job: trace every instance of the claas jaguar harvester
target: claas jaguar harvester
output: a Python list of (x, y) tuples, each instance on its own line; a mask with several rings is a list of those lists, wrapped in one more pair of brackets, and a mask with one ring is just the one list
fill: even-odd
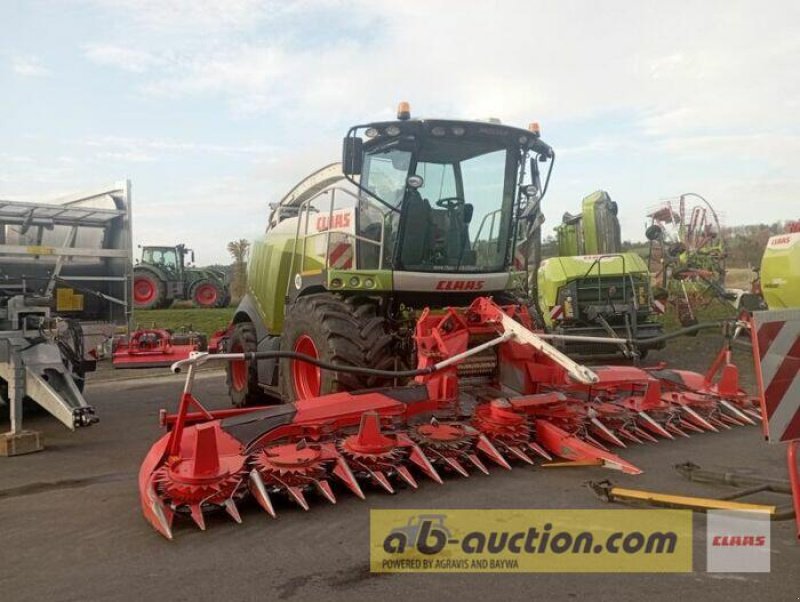
[[(308, 510), (310, 495), (336, 503), (339, 488), (362, 498), (372, 489), (417, 488), (420, 475), (441, 484), (447, 474), (488, 473), (489, 464), (506, 468), (556, 456), (595, 463), (636, 475), (640, 470), (610, 450), (615, 447), (757, 422), (759, 415), (752, 399), (739, 388), (737, 370), (724, 349), (707, 374), (657, 368), (581, 366), (546, 341), (525, 291), (527, 257), (537, 253), (533, 232), (541, 223), (538, 206), (547, 186), (540, 185), (539, 163), (552, 163), (554, 153), (533, 128), (524, 130), (491, 122), (411, 119), (407, 106), (401, 105), (397, 120), (352, 127), (344, 141), (342, 164), (322, 170), (299, 185), (272, 209), (267, 237), (256, 245), (250, 267), (250, 292), (238, 309), (225, 354), (196, 353), (172, 368), (188, 370), (177, 414), (160, 414), (167, 431), (152, 447), (139, 470), (139, 485), (142, 514), (158, 532), (170, 539), (179, 516), (205, 530), (207, 513), (220, 510), (241, 522), (240, 503), (249, 497), (273, 517), (286, 501)], [(195, 369), (205, 361), (227, 361), (230, 392), (237, 406), (280, 394), (284, 404), (208, 410), (192, 391)]]
[[(547, 188), (540, 183), (540, 165), (552, 166), (553, 150), (541, 140), (537, 123), (525, 130), (496, 122), (413, 119), (403, 106), (396, 121), (373, 123), (352, 127), (344, 141), (343, 161), (321, 169), (298, 184), (271, 209), (266, 236), (253, 244), (249, 265), (248, 292), (236, 311), (229, 349), (233, 351), (292, 351), (342, 365), (383, 369), (409, 368), (416, 364), (413, 335), (418, 316), (424, 308), (464, 307), (479, 296), (491, 296), (502, 304), (528, 299), (527, 274), (530, 242), (538, 235), (540, 202)], [(236, 406), (262, 402), (269, 396), (291, 401), (340, 390), (352, 390), (386, 384), (386, 379), (337, 371), (322, 371), (309, 364), (286, 359), (261, 362), (257, 365), (232, 364), (229, 370), (229, 392)], [(495, 369), (489, 353), (462, 363), (460, 374), (478, 377)]]
[(554, 333), (577, 335), (574, 339), (557, 340), (557, 345), (572, 355), (605, 355), (619, 350), (583, 337), (616, 337), (641, 341), (632, 347), (622, 346), (623, 355), (644, 357), (650, 349), (664, 348), (662, 326), (654, 319), (657, 312), (650, 284), (651, 277), (644, 259), (634, 252), (623, 252), (616, 204), (605, 191), (596, 191), (582, 200), (582, 213), (575, 215), (566, 212), (556, 229), (557, 256), (544, 259), (535, 270), (538, 300), (547, 326)]

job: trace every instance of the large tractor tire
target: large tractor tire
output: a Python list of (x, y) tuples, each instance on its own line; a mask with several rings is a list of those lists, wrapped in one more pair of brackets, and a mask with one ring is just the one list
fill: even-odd
[(155, 309), (159, 307), (164, 303), (165, 297), (165, 287), (163, 282), (153, 273), (146, 271), (138, 271), (134, 273), (133, 286), (133, 295), (134, 307), (137, 309)]
[(189, 292), (189, 296), (193, 304), (198, 307), (205, 308), (225, 307), (226, 303), (227, 295), (225, 288), (210, 279), (201, 279), (193, 284)]
[[(281, 338), (281, 350), (297, 352), (340, 365), (391, 370), (395, 367), (394, 338), (388, 330), (385, 319), (377, 314), (376, 306), (367, 299), (342, 299), (334, 295), (325, 293), (300, 298), (288, 309)], [(295, 360), (281, 359), (280, 368), (280, 390), (284, 402), (306, 399), (333, 392), (370, 388), (387, 384), (384, 380), (373, 377), (320, 369), (312, 364)]]
[[(229, 394), (233, 407), (241, 407), (271, 403), (275, 403), (275, 399), (268, 396), (259, 385), (256, 362), (241, 361), (228, 362), (226, 369), (227, 382)], [(252, 352), (257, 351), (257, 337), (255, 328), (251, 322), (244, 322), (236, 324), (230, 338), (228, 349), (229, 353)]]

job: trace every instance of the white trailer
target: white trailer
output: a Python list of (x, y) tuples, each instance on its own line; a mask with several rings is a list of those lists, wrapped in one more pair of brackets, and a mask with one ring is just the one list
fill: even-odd
[(63, 198), (53, 204), (0, 200), (0, 394), (0, 405), (8, 405), (11, 430), (0, 436), (0, 455), (14, 455), (43, 449), (40, 433), (23, 429), (23, 403), (32, 402), (42, 407), (71, 430), (98, 422), (94, 410), (81, 395), (85, 373), (94, 369), (97, 347), (119, 327), (128, 327), (131, 318), (132, 254), (131, 221), (131, 183), (126, 180), (101, 191)]

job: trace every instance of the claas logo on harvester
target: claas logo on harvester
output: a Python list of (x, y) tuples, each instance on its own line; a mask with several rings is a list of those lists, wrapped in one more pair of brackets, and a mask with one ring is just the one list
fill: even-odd
[(436, 286), (436, 290), (451, 291), (475, 291), (483, 289), (485, 282), (484, 280), (440, 280)]
[(316, 229), (319, 231), (325, 231), (329, 229), (347, 229), (351, 227), (351, 214), (347, 212), (345, 213), (340, 213), (329, 216), (327, 215), (318, 217), (316, 221)]

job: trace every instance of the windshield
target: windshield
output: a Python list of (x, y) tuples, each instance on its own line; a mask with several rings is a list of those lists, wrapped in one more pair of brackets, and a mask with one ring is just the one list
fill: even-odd
[[(415, 148), (374, 149), (366, 154), (361, 185), (385, 203), (401, 210), (387, 217), (390, 244), (389, 249), (394, 249), (395, 268), (408, 271), (445, 272), (481, 272), (504, 271), (511, 234), (511, 223), (517, 174), (521, 155), (518, 149), (494, 140), (429, 138)], [(416, 189), (406, 186), (409, 175), (420, 175), (422, 184)]]
[(177, 270), (178, 266), (177, 255), (174, 248), (147, 248), (143, 250), (142, 263), (160, 266), (170, 270)]
[(395, 149), (366, 156), (365, 177), (362, 181), (363, 186), (386, 204), (396, 207), (401, 203), (405, 190), (412, 155), (411, 151)]

